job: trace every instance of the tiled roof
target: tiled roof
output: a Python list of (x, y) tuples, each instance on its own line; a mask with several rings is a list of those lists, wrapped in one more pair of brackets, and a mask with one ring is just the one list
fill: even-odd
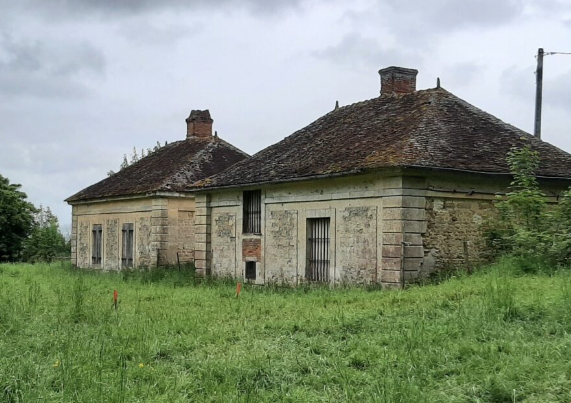
[(228, 143), (216, 137), (203, 138), (193, 137), (185, 140), (174, 142), (162, 147), (157, 151), (143, 158), (136, 163), (99, 182), (84, 189), (65, 200), (71, 202), (110, 197), (141, 194), (158, 191), (169, 191), (176, 192), (183, 191), (189, 184), (215, 174), (248, 157), (245, 153)]
[(541, 161), (538, 176), (571, 178), (571, 155), (518, 129), (471, 105), (441, 87), (399, 95), (383, 96), (336, 109), (279, 142), (259, 152), (253, 156), (214, 176), (198, 182), (194, 186), (199, 188), (226, 187), (296, 180), (323, 175), (353, 173), (388, 167), (424, 167), (495, 173), (509, 173), (506, 156), (511, 147), (529, 144), (540, 153)]

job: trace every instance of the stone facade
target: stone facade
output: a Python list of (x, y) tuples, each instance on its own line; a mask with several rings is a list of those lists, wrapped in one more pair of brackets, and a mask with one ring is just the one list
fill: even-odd
[[(308, 222), (315, 218), (329, 218), (328, 250), (329, 264), (328, 276), (330, 284), (381, 284), (387, 287), (395, 287), (424, 278), (438, 270), (481, 263), (486, 246), (481, 224), (495, 216), (493, 201), (497, 194), (503, 194), (509, 184), (508, 178), (462, 174), (423, 175), (417, 174), (397, 175), (393, 173), (360, 175), (285, 184), (262, 186), (261, 234), (242, 234), (243, 191), (256, 188), (204, 191), (196, 194), (197, 206), (195, 223), (197, 268), (199, 272), (245, 279), (246, 262), (255, 262), (257, 284), (280, 283), (296, 285), (306, 281), (309, 247)], [(548, 194), (558, 195), (565, 188), (547, 187)]]
[[(188, 196), (171, 197), (167, 195), (159, 197), (136, 197), (107, 201), (78, 202), (72, 205), (72, 264), (82, 268), (94, 268), (108, 270), (120, 270), (122, 266), (122, 232), (123, 224), (133, 224), (134, 233), (133, 252), (133, 267), (153, 267), (161, 265), (193, 262), (195, 237), (194, 232), (194, 197)], [(92, 258), (92, 227), (97, 224), (102, 225), (102, 260), (100, 264), (93, 263)]]

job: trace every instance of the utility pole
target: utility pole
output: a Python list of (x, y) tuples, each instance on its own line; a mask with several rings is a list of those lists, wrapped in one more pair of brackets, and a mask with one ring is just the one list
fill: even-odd
[(536, 90), (535, 113), (534, 136), (541, 140), (541, 124), (542, 102), (542, 92), (543, 70), (543, 60), (544, 52), (543, 48), (539, 48), (537, 56), (536, 82)]

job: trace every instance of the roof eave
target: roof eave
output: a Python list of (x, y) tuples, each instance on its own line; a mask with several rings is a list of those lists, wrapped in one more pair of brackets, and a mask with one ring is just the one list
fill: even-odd
[(191, 195), (186, 192), (153, 191), (152, 191), (150, 192), (140, 193), (128, 195), (107, 196), (103, 197), (91, 198), (76, 200), (70, 200), (71, 198), (63, 200), (70, 205), (85, 204), (118, 201), (137, 199), (153, 197), (176, 197), (180, 198), (193, 197), (193, 195)]
[[(383, 172), (383, 174), (420, 174), (427, 171), (449, 172), (479, 175), (503, 177), (513, 176), (511, 172), (501, 172), (483, 171), (453, 168), (438, 167), (415, 165), (404, 165), (406, 166), (384, 167), (369, 169), (357, 169), (349, 171), (334, 173), (323, 174), (269, 181), (262, 181), (228, 185), (199, 187), (192, 188), (187, 191), (189, 193), (195, 193), (230, 189), (245, 188), (268, 185), (310, 181), (315, 180), (365, 174), (373, 172)], [(550, 180), (571, 181), (571, 175), (568, 177), (537, 175), (537, 179)]]

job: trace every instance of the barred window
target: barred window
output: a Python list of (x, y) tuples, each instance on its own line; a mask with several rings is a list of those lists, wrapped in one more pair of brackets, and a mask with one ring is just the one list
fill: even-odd
[(134, 238), (134, 227), (133, 223), (124, 223), (122, 229), (122, 267), (133, 267), (133, 260)]
[(308, 280), (318, 282), (328, 282), (329, 278), (330, 258), (329, 254), (330, 242), (330, 218), (313, 218), (308, 220), (308, 247), (307, 251), (308, 263), (306, 270), (306, 276)]
[(92, 264), (101, 264), (102, 260), (102, 224), (94, 224), (92, 227)]
[(244, 191), (243, 198), (243, 233), (254, 234), (261, 234), (261, 190), (255, 190), (253, 191)]

